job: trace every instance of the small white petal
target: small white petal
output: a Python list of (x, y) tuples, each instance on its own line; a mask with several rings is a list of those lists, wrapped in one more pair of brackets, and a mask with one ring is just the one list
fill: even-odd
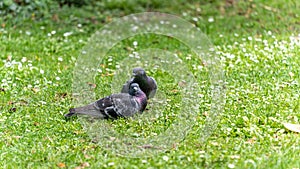
[(110, 162), (109, 164), (108, 162), (108, 166), (113, 166), (114, 164), (114, 162)]
[(65, 37), (67, 37), (73, 34), (72, 32), (67, 32), (62, 35)]
[(27, 61), (27, 58), (25, 57), (23, 57), (21, 61), (22, 63), (23, 61), (23, 63)]
[(235, 165), (233, 164), (228, 164), (228, 168), (235, 168)]
[(169, 157), (167, 156), (163, 156), (163, 160), (168, 161), (169, 159)]
[(135, 40), (133, 43), (134, 46), (137, 46), (138, 44), (137, 40), (136, 42)]

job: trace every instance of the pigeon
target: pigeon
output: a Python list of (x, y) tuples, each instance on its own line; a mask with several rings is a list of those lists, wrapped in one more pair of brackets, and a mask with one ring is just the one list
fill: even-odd
[(98, 119), (116, 119), (122, 117), (126, 118), (132, 116), (137, 113), (142, 113), (145, 109), (147, 105), (147, 98), (144, 92), (142, 91), (137, 83), (132, 83), (130, 86), (129, 91), (128, 93), (124, 93), (114, 94), (108, 96), (94, 102), (85, 106), (76, 108), (70, 108), (69, 113), (64, 115), (66, 117), (70, 117), (74, 115), (88, 115)]
[(145, 70), (139, 67), (133, 69), (133, 77), (124, 84), (122, 89), (121, 92), (122, 93), (128, 93), (129, 88), (132, 83), (138, 83), (142, 91), (146, 94), (147, 98), (148, 99), (153, 98), (156, 93), (157, 88), (157, 84), (154, 78), (147, 76)]

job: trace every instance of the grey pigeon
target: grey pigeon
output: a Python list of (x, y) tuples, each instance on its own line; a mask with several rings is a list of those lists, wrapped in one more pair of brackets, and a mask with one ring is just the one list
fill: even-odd
[(68, 114), (65, 114), (65, 117), (69, 117), (75, 115), (87, 115), (91, 116), (95, 118), (106, 119), (116, 119), (120, 117), (127, 117), (132, 116), (137, 113), (142, 113), (145, 109), (147, 105), (147, 98), (144, 92), (140, 89), (138, 84), (133, 82), (130, 86), (129, 91), (130, 92), (126, 93), (113, 94), (109, 96), (103, 98), (85, 106), (76, 108), (72, 108), (70, 109)]
[(138, 83), (142, 91), (146, 94), (147, 98), (147, 99), (152, 98), (153, 98), (156, 93), (157, 88), (157, 84), (154, 78), (147, 76), (145, 71), (144, 70), (144, 69), (138, 67), (133, 69), (133, 77), (124, 84), (122, 89), (121, 92), (122, 93), (128, 93), (129, 91), (130, 85), (133, 83)]

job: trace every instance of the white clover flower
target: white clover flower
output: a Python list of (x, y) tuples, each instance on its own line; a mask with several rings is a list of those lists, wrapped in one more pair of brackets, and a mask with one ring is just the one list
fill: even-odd
[(133, 44), (135, 47), (139, 44), (138, 43), (137, 41), (134, 41)]
[(272, 32), (270, 31), (266, 32), (269, 34), (267, 35), (272, 35)]
[(163, 160), (166, 161), (170, 160), (169, 159), (169, 157), (167, 156), (163, 156)]
[(26, 57), (22, 57), (21, 63), (22, 61), (23, 63), (27, 61), (27, 58)]
[(233, 164), (228, 164), (228, 168), (235, 168), (235, 165)]
[(198, 18), (194, 17), (191, 19), (196, 22), (198, 21)]
[(73, 34), (72, 32), (67, 32), (62, 35), (65, 37), (67, 37)]

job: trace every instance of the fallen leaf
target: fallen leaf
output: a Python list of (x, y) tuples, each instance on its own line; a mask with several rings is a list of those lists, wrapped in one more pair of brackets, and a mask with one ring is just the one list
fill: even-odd
[(283, 122), (284, 127), (289, 130), (295, 132), (300, 133), (300, 125), (298, 124), (284, 123)]
[(293, 72), (289, 72), (289, 75), (292, 79), (294, 77), (294, 73)]
[(92, 157), (86, 154), (84, 154), (84, 156), (86, 159), (90, 159)]
[(173, 93), (178, 93), (178, 90), (176, 89), (170, 91)]
[(63, 92), (61, 93), (57, 93), (54, 95), (58, 98), (62, 98), (62, 99), (67, 97), (68, 95), (68, 93)]
[(139, 148), (144, 149), (161, 149), (161, 147), (159, 147), (151, 145), (144, 145), (140, 146), (136, 146)]
[(92, 88), (96, 88), (97, 85), (93, 83), (89, 82), (87, 84)]
[(7, 61), (11, 61), (12, 60), (12, 56), (10, 55), (7, 56)]
[(38, 92), (41, 90), (38, 88), (32, 88), (33, 92), (37, 93)]
[(22, 138), (22, 136), (13, 136), (13, 138), (18, 139)]
[(175, 143), (173, 143), (172, 146), (173, 149), (176, 149), (177, 148), (177, 144)]
[(252, 144), (255, 143), (256, 139), (256, 137), (254, 137), (245, 142), (248, 144)]
[(75, 169), (84, 169), (85, 167), (89, 167), (91, 165), (87, 162), (82, 163), (80, 166), (75, 167)]
[(182, 87), (186, 86), (186, 81), (182, 80), (183, 81), (178, 82), (178, 86)]
[(208, 112), (204, 111), (206, 112), (204, 112), (201, 114), (205, 116), (205, 117), (209, 116)]
[(115, 74), (113, 73), (107, 73), (105, 74), (101, 74), (102, 77), (113, 76)]
[(81, 165), (83, 168), (88, 167), (91, 165), (87, 162), (82, 163)]
[(57, 14), (53, 14), (52, 16), (52, 20), (57, 22), (58, 20), (59, 22), (59, 18)]
[(112, 21), (112, 17), (108, 16), (105, 18), (105, 22), (107, 23)]
[(65, 168), (67, 166), (63, 163), (59, 163), (56, 165), (60, 168)]

